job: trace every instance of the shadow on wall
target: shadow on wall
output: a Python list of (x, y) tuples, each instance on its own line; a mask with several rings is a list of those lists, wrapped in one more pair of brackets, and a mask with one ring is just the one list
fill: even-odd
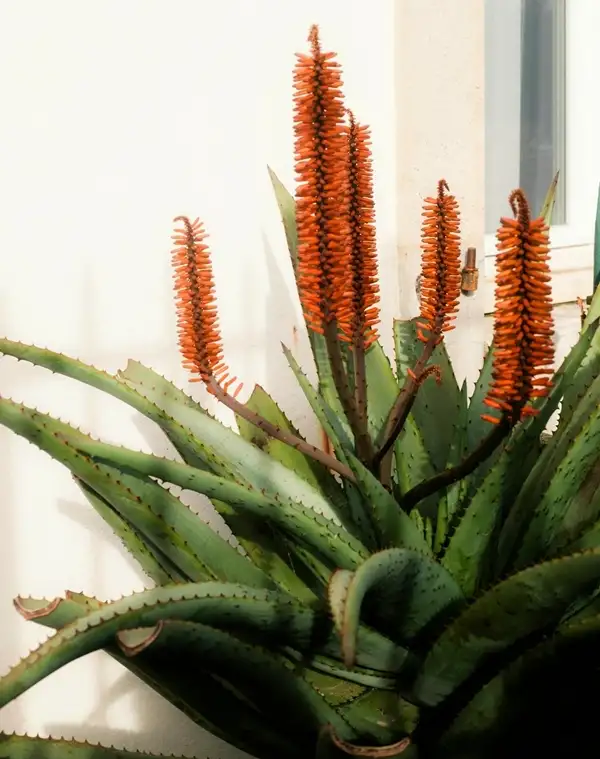
[[(55, 710), (55, 718), (41, 723), (40, 730), (45, 734), (157, 752), (236, 759), (244, 755), (190, 722), (185, 716), (103, 653), (93, 654), (80, 669), (93, 704), (70, 719), (68, 701), (72, 698), (77, 703), (77, 679), (70, 681), (65, 709)], [(259, 379), (301, 432), (319, 443), (316, 424), (281, 350), (281, 341), (290, 347), (309, 376), (314, 377), (311, 352), (295, 290), (292, 267), (283, 233), (275, 254), (267, 237), (263, 232), (265, 286), (264, 312), (257, 303), (253, 288), (246, 287), (237, 307), (238, 320), (231, 352), (239, 361), (246, 398)], [(61, 498), (50, 505), (59, 520), (73, 525), (88, 549), (81, 577), (76, 566), (53, 593), (69, 588), (111, 598), (151, 582), (142, 578), (138, 566), (83, 497), (75, 489), (73, 498)], [(86, 273), (80, 282), (83, 306), (76, 336), (76, 347), (54, 343), (52, 347), (81, 353), (81, 359), (111, 371), (124, 366), (130, 354), (179, 383), (181, 371), (173, 319), (165, 314), (166, 324), (173, 323), (141, 354), (122, 341), (112, 342), (103, 327), (92, 272)], [(49, 411), (62, 417), (73, 413), (69, 420), (109, 442), (116, 442), (173, 457), (175, 452), (158, 427), (123, 404), (95, 390), (78, 385), (74, 380), (63, 380), (81, 402), (59, 392)], [(30, 634), (45, 637), (48, 631), (17, 618), (7, 596), (22, 591), (17, 552), (19, 537), (10, 507), (17, 501), (10, 497), (18, 485), (10, 458), (12, 433), (2, 429), (0, 476), (2, 483), (0, 549), (3, 558), (2, 607), (3, 644), (11, 651), (11, 657), (25, 654)], [(31, 404), (32, 398), (17, 384), (31, 367), (7, 363), (2, 387), (17, 388), (16, 395)], [(225, 529), (221, 519), (201, 496), (185, 492), (183, 499), (221, 532)], [(30, 725), (28, 701), (19, 699), (6, 710), (6, 730), (13, 725)], [(43, 389), (64, 379), (36, 369), (43, 378)], [(56, 462), (51, 462), (60, 472), (60, 483), (68, 482), (69, 473)], [(196, 382), (186, 390), (204, 399), (204, 391)], [(115, 573), (115, 552), (124, 569)], [(131, 730), (122, 728), (127, 726), (127, 715), (131, 715)], [(72, 674), (82, 661), (70, 665)], [(69, 547), (62, 542), (62, 548), (68, 555)], [(247, 345), (246, 335), (253, 335)], [(260, 369), (260, 376), (250, 375)]]
[[(128, 672), (123, 672), (99, 697), (95, 708), (89, 713), (85, 727), (75, 724), (53, 724), (46, 727), (51, 734), (65, 735), (132, 748), (147, 748), (155, 752), (183, 752), (192, 756), (206, 755), (233, 758), (246, 756), (200, 728), (195, 728), (186, 717)], [(267, 238), (263, 236), (268, 282), (266, 302), (266, 331), (263, 348), (265, 389), (273, 396), (303, 433), (315, 438), (316, 426), (302, 392), (297, 386), (281, 350), (281, 340), (293, 349), (305, 368), (310, 370), (311, 355), (303, 321), (294, 305), (289, 288)], [(157, 455), (176, 457), (174, 450), (158, 427), (139, 414), (134, 414), (132, 420), (148, 449)], [(82, 508), (80, 503), (63, 501), (58, 508), (62, 513), (77, 521), (97, 537), (110, 541), (115, 539), (108, 527)], [(220, 532), (229, 530), (214, 510), (207, 499), (194, 493), (184, 492), (181, 497), (191, 508)], [(123, 699), (129, 700), (128, 708), (135, 713), (138, 726), (135, 732), (119, 731), (102, 726), (110, 722), (110, 710), (117, 709)], [(241, 321), (237, 338), (242, 342), (245, 328), (254, 333), (258, 325)], [(187, 392), (197, 397), (202, 391), (197, 383), (188, 383)], [(240, 305), (240, 311), (252, 315), (254, 302)], [(282, 252), (281, 266), (292, 266), (285, 248)], [(251, 378), (241, 377), (246, 383), (246, 394), (250, 393), (254, 383)], [(132, 570), (138, 569), (135, 561), (127, 557)], [(167, 734), (161, 725), (169, 725)], [(248, 298), (254, 297), (248, 288)]]
[[(33, 690), (4, 709), (0, 726), (5, 730), (24, 729), (58, 737), (63, 737), (140, 750), (198, 757), (209, 755), (215, 758), (238, 759), (244, 755), (190, 722), (188, 718), (105, 654), (98, 653), (70, 665), (65, 671), (49, 678), (48, 696), (53, 693), (50, 680), (68, 675), (65, 707), (54, 710), (59, 718), (55, 721), (32, 722), (29, 694), (37, 698), (47, 684), (41, 682), (38, 694)], [(74, 567), (58, 588), (52, 588), (52, 595), (68, 588), (111, 598), (141, 585), (152, 586), (150, 581), (135, 582), (135, 577), (141, 577), (139, 567), (127, 554), (109, 528), (95, 513), (83, 496), (55, 501), (51, 489), (46, 489), (56, 520), (75, 525), (83, 543), (89, 546), (84, 567)], [(2, 560), (0, 611), (3, 651), (10, 653), (8, 667), (51, 632), (19, 618), (11, 604), (11, 596), (31, 589), (23, 586), (18, 550), (26, 535), (20, 535), (12, 509), (18, 501), (14, 496), (19, 485), (11, 452), (13, 443), (21, 444), (11, 431), (0, 429), (0, 479), (3, 496), (0, 505), (0, 553)], [(120, 426), (133, 416), (128, 407), (92, 389), (79, 387), (74, 380), (65, 380), (66, 386), (82, 392), (82, 401), (69, 420), (107, 440), (116, 437)], [(107, 336), (97, 328), (94, 290), (90, 281), (81, 285), (86, 291), (86, 307), (81, 319), (78, 345), (86, 347), (83, 359), (103, 367), (124, 366), (125, 360), (119, 351), (103, 349), (101, 336)], [(29, 404), (37, 405), (27, 391), (29, 368), (6, 358), (2, 370), (2, 389)], [(148, 420), (136, 414), (133, 425), (150, 444), (150, 449), (161, 455), (174, 455), (162, 433)], [(78, 681), (93, 697), (90, 711), (76, 708)], [(36, 570), (40, 572), (54, 549), (69, 552), (68, 542), (55, 544), (39, 562)], [(165, 354), (173, 356), (171, 362), (175, 367), (178, 358), (175, 348), (161, 350), (157, 345), (158, 364), (164, 365)], [(63, 418), (73, 410), (67, 406), (67, 397), (59, 394), (58, 401), (65, 400), (62, 411), (58, 402), (50, 411)], [(44, 388), (61, 380), (41, 370), (33, 369), (43, 380)], [(123, 563), (123, 573), (114, 578), (113, 559), (116, 548)], [(60, 482), (69, 481), (69, 472), (56, 462), (50, 463), (60, 471)], [(70, 698), (78, 715), (68, 722)], [(120, 728), (127, 720), (131, 714), (131, 730)], [(147, 352), (142, 358), (145, 363), (153, 364)], [(69, 679), (79, 668), (80, 680)], [(68, 558), (64, 569), (69, 571)]]

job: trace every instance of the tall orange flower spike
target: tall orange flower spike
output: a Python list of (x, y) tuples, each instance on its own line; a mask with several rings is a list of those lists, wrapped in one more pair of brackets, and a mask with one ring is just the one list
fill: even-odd
[(452, 322), (458, 309), (461, 284), (460, 241), (460, 224), (458, 206), (455, 196), (445, 194), (449, 189), (446, 181), (442, 179), (438, 184), (438, 193), (436, 198), (426, 198), (424, 203), (423, 220), (421, 236), (422, 244), (422, 251), (420, 319), (417, 323), (417, 337), (424, 342), (428, 342), (429, 338), (437, 334), (441, 340), (442, 333), (454, 329)]
[(348, 239), (349, 268), (351, 275), (349, 283), (348, 310), (340, 317), (341, 337), (355, 345), (366, 349), (377, 340), (377, 327), (379, 320), (379, 294), (374, 202), (373, 195), (373, 175), (369, 128), (357, 123), (352, 112), (348, 110), (349, 124), (345, 129), (347, 157), (348, 205), (347, 209), (349, 222)]
[(343, 132), (344, 109), (341, 90), (342, 83), (339, 64), (333, 60), (336, 54), (321, 52), (317, 26), (312, 26), (309, 38), (312, 48), (310, 55), (298, 54), (294, 75), (294, 91), (295, 170), (297, 179), (296, 204), (296, 216), (298, 236), (298, 258), (297, 277), (300, 299), (307, 322), (314, 331), (322, 333), (325, 324), (337, 319), (344, 321), (347, 296), (346, 284), (348, 280), (345, 201), (345, 144)]
[[(494, 330), (494, 354), (492, 383), (485, 402), (487, 406), (505, 412), (510, 422), (515, 423), (524, 416), (535, 414), (535, 410), (526, 404), (534, 398), (546, 396), (549, 390), (554, 360), (552, 301), (550, 284), (548, 228), (542, 217), (531, 221), (529, 205), (522, 190), (514, 190), (509, 201), (515, 218), (502, 218), (497, 235), (496, 278)], [(485, 413), (483, 419), (498, 424), (498, 419)]]
[[(203, 224), (197, 219), (191, 223), (187, 217), (179, 216), (173, 222), (181, 222), (183, 226), (172, 236), (176, 246), (172, 253), (174, 272), (180, 350), (184, 359), (183, 366), (196, 376), (190, 381), (204, 381), (210, 393), (212, 383), (217, 382), (226, 393), (229, 387), (236, 382), (236, 377), (231, 378), (224, 360), (215, 295), (215, 289), (209, 248), (204, 242), (207, 236)], [(241, 383), (235, 390), (234, 396), (238, 394), (242, 387)]]

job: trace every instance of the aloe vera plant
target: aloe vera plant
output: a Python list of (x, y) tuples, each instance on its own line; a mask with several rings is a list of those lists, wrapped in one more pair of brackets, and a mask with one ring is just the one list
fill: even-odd
[[(583, 749), (594, 734), (594, 720), (584, 683), (597, 693), (600, 640), (600, 331), (591, 317), (559, 370), (553, 372), (552, 313), (548, 267), (548, 209), (535, 219), (521, 190), (510, 194), (511, 215), (500, 222), (494, 342), (471, 395), (458, 385), (443, 342), (460, 302), (460, 229), (458, 205), (444, 180), (424, 207), (420, 316), (394, 325), (395, 361), (392, 366), (378, 340), (378, 286), (368, 129), (344, 111), (338, 63), (331, 53), (323, 53), (314, 27), (310, 54), (299, 55), (295, 75), (295, 120), (298, 185), (294, 199), (271, 171), (318, 374), (313, 386), (285, 345), (288, 362), (329, 442), (320, 450), (300, 436), (274, 398), (258, 385), (244, 403), (223, 359), (209, 251), (203, 224), (181, 217), (175, 236), (174, 265), (182, 356), (193, 377), (236, 413), (238, 432), (221, 424), (198, 403), (153, 370), (133, 361), (114, 376), (49, 350), (1, 338), (0, 352), (96, 387), (128, 404), (158, 425), (180, 455), (172, 460), (107, 444), (42, 412), (0, 396), (0, 422), (68, 467), (88, 502), (104, 518), (153, 583), (153, 588), (111, 602), (68, 591), (59, 599), (16, 598), (16, 611), (56, 632), (0, 679), (0, 709), (57, 669), (101, 648), (207, 730), (260, 759), (342, 756), (437, 758), (521, 757)], [(129, 752), (83, 744), (0, 733), (0, 759), (129, 759)], [(236, 547), (212, 531), (166, 485), (205, 494), (238, 538)], [(559, 425), (544, 445), (540, 436), (558, 409)]]

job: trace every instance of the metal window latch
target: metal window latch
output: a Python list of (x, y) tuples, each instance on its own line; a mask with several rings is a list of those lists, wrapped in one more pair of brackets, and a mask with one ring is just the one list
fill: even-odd
[(461, 277), (461, 290), (464, 295), (468, 297), (473, 296), (478, 287), (479, 272), (476, 263), (476, 248), (472, 247), (469, 247), (466, 252), (466, 256), (465, 265), (462, 270)]

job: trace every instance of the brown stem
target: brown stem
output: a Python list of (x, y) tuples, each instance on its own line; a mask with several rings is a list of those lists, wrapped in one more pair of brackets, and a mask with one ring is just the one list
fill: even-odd
[(407, 374), (404, 384), (397, 397), (388, 417), (383, 437), (383, 442), (373, 459), (373, 471), (379, 470), (379, 478), (383, 485), (389, 488), (391, 481), (392, 447), (401, 431), (414, 403), (422, 375), (439, 339), (439, 332), (434, 330), (426, 344), (420, 357), (417, 361), (411, 373)]
[(357, 455), (365, 465), (369, 466), (374, 454), (373, 444), (368, 433), (366, 413), (364, 416), (360, 414), (349, 386), (348, 379), (344, 366), (338, 334), (337, 322), (333, 320), (324, 325), (324, 334), (334, 382), (343, 408), (355, 438)]
[(367, 392), (366, 369), (366, 361), (364, 344), (361, 339), (361, 344), (355, 346), (354, 352), (355, 390), (354, 396), (358, 415), (363, 419), (368, 420), (368, 405)]
[(421, 501), (444, 487), (448, 487), (471, 473), (490, 456), (510, 431), (511, 425), (506, 416), (500, 421), (483, 440), (479, 446), (460, 463), (454, 467), (447, 469), (428, 480), (421, 483), (410, 490), (401, 498), (401, 507), (408, 511)]
[(325, 452), (297, 436), (268, 421), (247, 407), (223, 389), (213, 377), (207, 384), (208, 389), (214, 394), (216, 398), (238, 415), (264, 432), (271, 437), (280, 441), (299, 451), (305, 455), (322, 464), (329, 469), (336, 472), (346, 479), (355, 482), (355, 477), (352, 471), (333, 456)]

